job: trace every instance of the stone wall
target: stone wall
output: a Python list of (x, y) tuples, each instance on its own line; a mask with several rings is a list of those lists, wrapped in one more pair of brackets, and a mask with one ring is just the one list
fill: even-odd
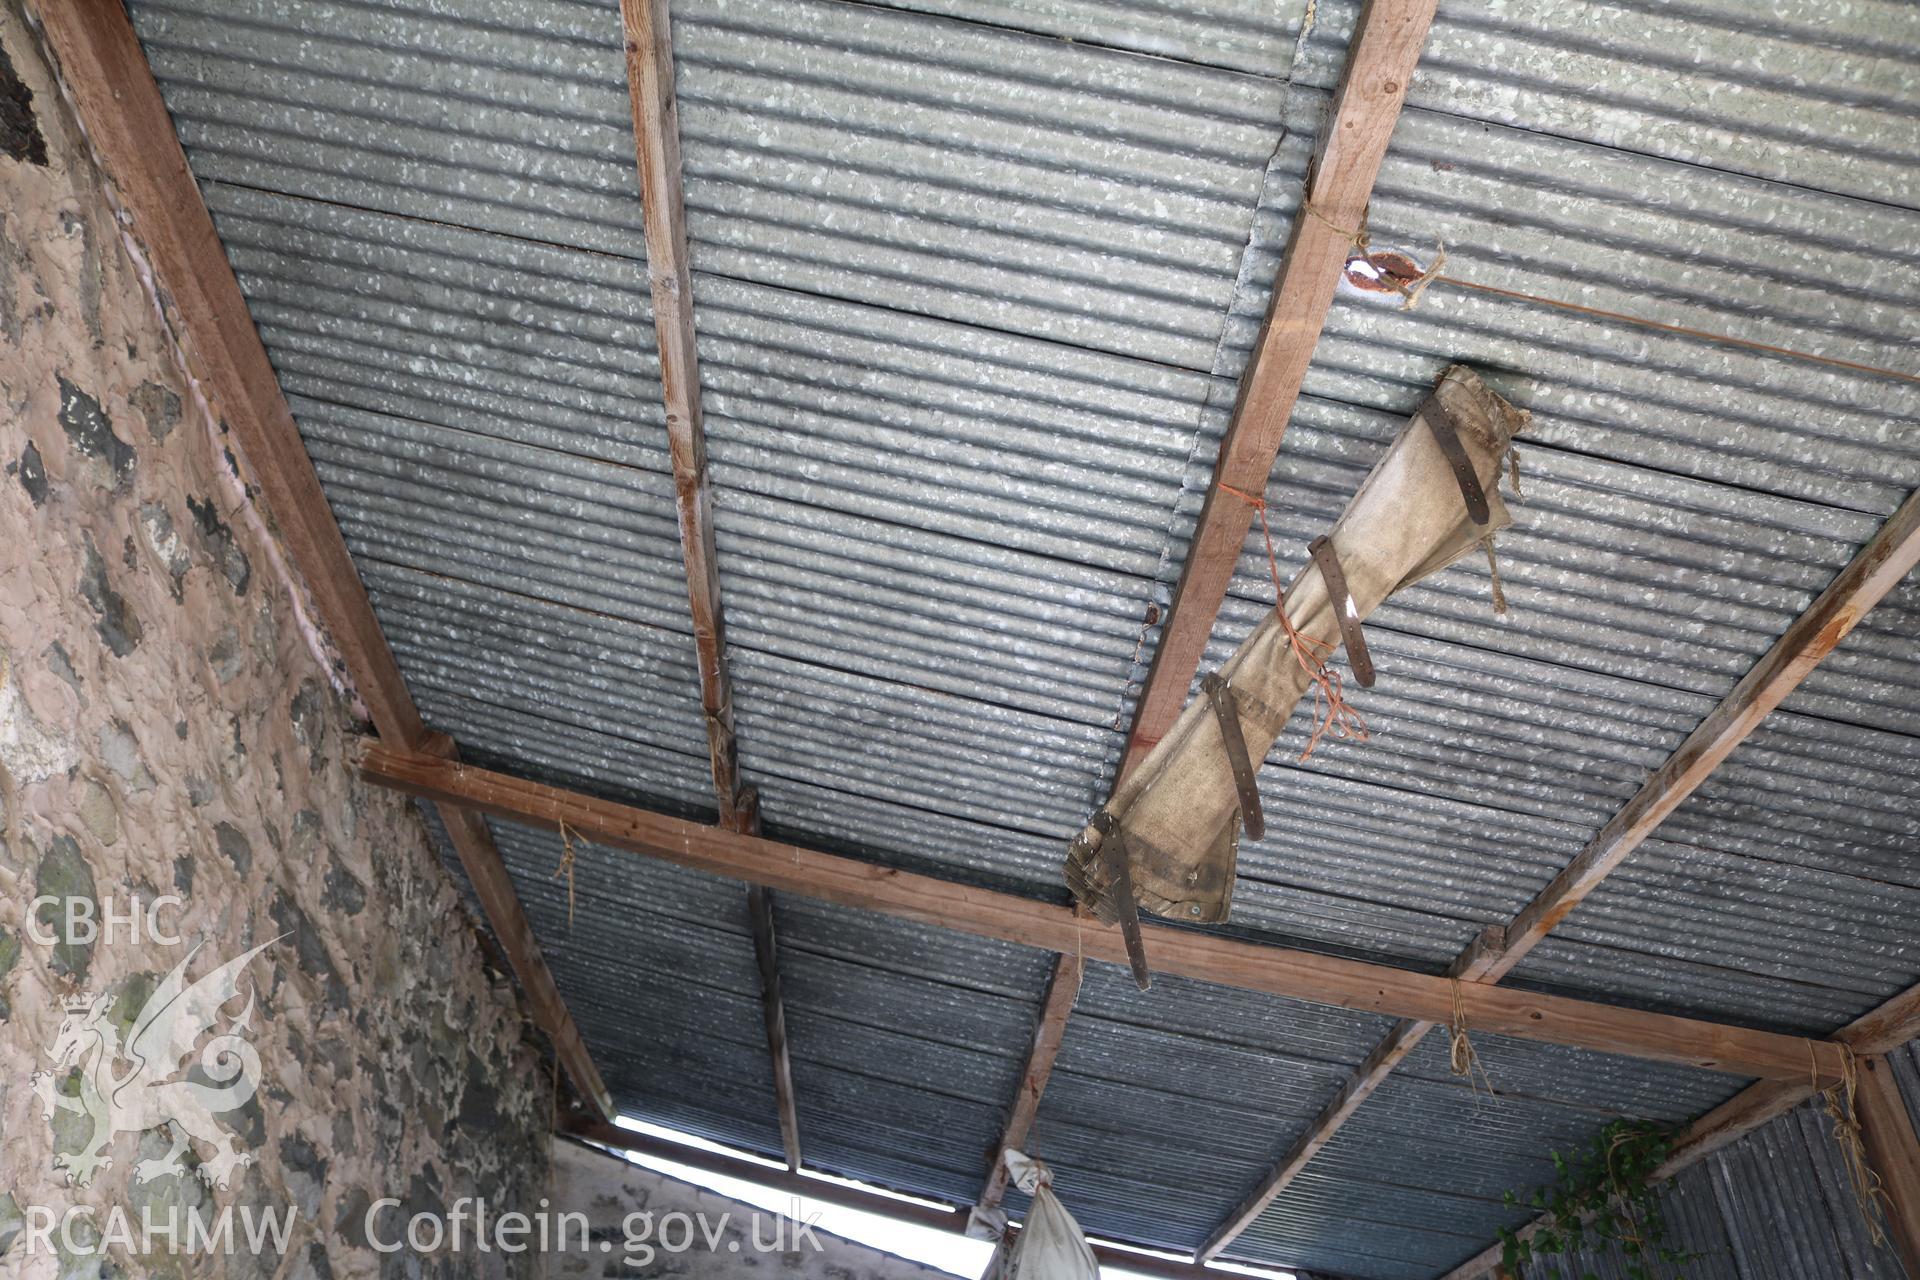
[[(508, 986), (486, 967), (454, 891), (410, 805), (357, 783), (342, 762), (353, 724), (236, 466), (194, 392), (17, 0), (0, 0), (0, 730), (0, 1272), (10, 1276), (288, 1277), (537, 1274), (537, 1260), (376, 1254), (361, 1235), (368, 1208), (384, 1196), (402, 1201), (388, 1216), (449, 1206), (465, 1195), (517, 1207), (545, 1193), (552, 1093)], [(291, 1216), (286, 1243), (170, 1255), (166, 1236), (140, 1234), (142, 1209), (186, 1243), (185, 1213), (217, 1235), (221, 1210), (238, 1237), (263, 1209)], [(71, 1228), (43, 1243), (30, 1228), (50, 1216)]]
[[(953, 1275), (835, 1236), (800, 1218), (769, 1212), (561, 1138), (554, 1141), (550, 1271), (553, 1280), (602, 1280), (607, 1277), (674, 1277), (678, 1280), (724, 1280), (758, 1276), (773, 1280), (951, 1280)], [(583, 1214), (585, 1225), (561, 1231), (560, 1213)]]

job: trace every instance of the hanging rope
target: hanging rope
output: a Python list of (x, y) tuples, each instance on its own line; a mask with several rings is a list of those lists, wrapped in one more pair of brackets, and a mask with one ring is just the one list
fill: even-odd
[(1493, 608), (1496, 616), (1505, 615), (1508, 611), (1508, 605), (1504, 594), (1495, 552), (1494, 535), (1490, 533), (1480, 541), (1485, 552), (1490, 571)]
[(1259, 517), (1275, 593), (1275, 610), (1296, 659), (1315, 689), (1314, 727), (1299, 760), (1309, 759), (1324, 734), (1361, 743), (1369, 739), (1368, 729), (1363, 716), (1343, 699), (1343, 675), (1336, 669), (1326, 665), (1337, 645), (1302, 633), (1294, 626), (1285, 609), (1286, 593), (1281, 580), (1264, 499), (1221, 483), (1218, 488), (1250, 505)]
[[(1463, 1002), (1461, 981), (1457, 977), (1452, 979), (1453, 1001), (1453, 1021), (1447, 1029), (1449, 1040), (1449, 1064), (1451, 1073), (1467, 1082), (1471, 1091), (1477, 1096), (1482, 1086), (1490, 1099), (1495, 1096), (1490, 1079), (1470, 1037)], [(1480, 1084), (1476, 1087), (1474, 1076), (1478, 1072)]]
[(568, 903), (568, 926), (571, 931), (573, 925), (575, 905), (575, 878), (574, 874), (575, 858), (574, 834), (562, 818), (559, 822), (559, 832), (563, 841), (563, 853), (558, 867), (555, 873), (555, 878), (564, 875), (567, 881)]
[[(1840, 1047), (1842, 1058), (1841, 1081), (1821, 1092), (1826, 1114), (1832, 1125), (1832, 1135), (1841, 1155), (1857, 1207), (1870, 1232), (1875, 1247), (1884, 1246), (1886, 1239), (1881, 1223), (1886, 1195), (1880, 1178), (1868, 1162), (1856, 1107), (1858, 1080), (1858, 1059), (1851, 1047), (1842, 1043)], [(1813, 1047), (1809, 1041), (1809, 1053), (1816, 1090), (1818, 1086), (1818, 1069)]]

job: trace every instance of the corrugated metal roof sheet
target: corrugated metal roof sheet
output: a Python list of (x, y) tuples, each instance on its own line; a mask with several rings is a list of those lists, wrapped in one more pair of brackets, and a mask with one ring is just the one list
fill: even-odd
[[(1783, 1280), (1803, 1276), (1899, 1279), (1906, 1274), (1889, 1248), (1875, 1248), (1853, 1197), (1823, 1108), (1816, 1099), (1682, 1173), (1661, 1200), (1675, 1246), (1696, 1256), (1685, 1264), (1686, 1274), (1708, 1280)], [(1576, 1280), (1588, 1274), (1603, 1280), (1626, 1280), (1625, 1259), (1613, 1251), (1552, 1259), (1526, 1267), (1523, 1280)], [(1887, 1058), (1910, 1112), (1920, 1112), (1920, 1055), (1911, 1044)]]
[(1405, 1070), (1391, 1077), (1334, 1137), (1327, 1147), (1228, 1251), (1235, 1259), (1320, 1266), (1340, 1274), (1434, 1276), (1484, 1246), (1502, 1226), (1515, 1226), (1531, 1215), (1504, 1206), (1505, 1192), (1524, 1196), (1554, 1177), (1553, 1152), (1581, 1148), (1604, 1126), (1620, 1117), (1680, 1120), (1722, 1101), (1736, 1086), (1711, 1073), (1639, 1063), (1610, 1064), (1595, 1073), (1594, 1089), (1582, 1090), (1582, 1071), (1596, 1056), (1487, 1036), (1473, 1037), (1486, 1074), (1470, 1083), (1452, 1076), (1446, 1062), (1446, 1036), (1429, 1034)]
[(1138, 991), (1125, 968), (1092, 962), (1028, 1144), (1055, 1169), (1057, 1191), (1087, 1231), (1170, 1248), (1195, 1249), (1306, 1126), (1346, 1075), (1391, 1024), (1378, 1016), (1324, 1008), (1159, 975), (1148, 993)]
[[(1823, 1112), (1810, 1103), (1758, 1131), (1683, 1174), (1662, 1200), (1673, 1244), (1696, 1255), (1681, 1268), (1687, 1276), (1749, 1280), (1898, 1280), (1906, 1274), (1889, 1247), (1875, 1248), (1853, 1199)], [(1525, 1280), (1569, 1280), (1584, 1275), (1620, 1280), (1629, 1275), (1624, 1258), (1614, 1248), (1531, 1264), (1524, 1269)], [(1674, 1269), (1668, 1266), (1653, 1273), (1664, 1276)]]
[[(563, 848), (558, 835), (497, 821), (488, 823), (543, 954), (619, 1110), (740, 1148), (777, 1156), (781, 1143), (761, 1010), (759, 981), (742, 887), (734, 883), (576, 840), (572, 878), (561, 873)], [(422, 806), (441, 843), (443, 859), (464, 885), (465, 877), (429, 806)]]
[[(1412, 107), (1592, 142), (1631, 156), (1661, 156), (1712, 171), (1770, 178), (1807, 190), (1912, 207), (1908, 171), (1920, 155), (1920, 129), (1912, 114), (1912, 55), (1920, 43), (1911, 9), (1895, 0), (1860, 0), (1838, 8), (1811, 0), (1786, 0), (1759, 12), (1737, 0), (1690, 0), (1680, 5), (1618, 0), (1598, 10), (1570, 7), (1555, 0), (1461, 0), (1442, 4), (1407, 99)], [(1327, 0), (1299, 79), (1331, 88), (1360, 7), (1354, 0)]]
[(689, 234), (695, 269), (1198, 369), (1209, 368), (1284, 91), (1272, 81), (969, 23), (821, 0), (692, 0), (673, 11)]
[(1023, 1072), (1050, 957), (1043, 953), (784, 895), (775, 900), (781, 974), (803, 1146), (813, 1167), (884, 1183), (897, 1189), (968, 1204), (977, 1195)]
[[(1098, 5), (1082, 0), (681, 0), (673, 7), (698, 334), (743, 763), (772, 835), (995, 886), (1058, 896), (1061, 844), (1105, 792), (1261, 313), (1358, 4), (1324, 0), (1302, 46), (1304, 0)], [(609, 1), (135, 0), (133, 17), (377, 611), (426, 716), (484, 764), (684, 813), (712, 807), (659, 402), (617, 11)], [(1495, 621), (1474, 562), (1406, 594), (1373, 620), (1381, 686), (1356, 697), (1376, 735), (1296, 763), (1298, 725), (1262, 777), (1272, 836), (1244, 851), (1234, 928), (1434, 968), (1533, 896), (1920, 481), (1920, 386), (1440, 283), (1413, 312), (1343, 295), (1331, 315), (1270, 489), (1281, 552), (1296, 564), (1446, 362), (1471, 362), (1536, 418), (1521, 446), (1526, 497), (1499, 549), (1512, 614)], [(1446, 0), (1381, 176), (1370, 215), (1375, 246), (1449, 252), (1448, 275), (1509, 290), (1908, 372), (1920, 322), (1920, 218), (1910, 194), (1920, 11), (1887, 2), (1566, 6), (1555, 0)], [(1869, 619), (1707, 787), (1520, 968), (1520, 981), (1794, 1029), (1826, 1030), (1914, 978), (1913, 744), (1920, 735), (1920, 587), (1910, 583)], [(1256, 1183), (1387, 1024), (1164, 978), (1141, 996), (1119, 970), (1094, 965), (1033, 1137), (1083, 1224), (1108, 1235), (1191, 1247)], [(782, 897), (779, 909), (807, 1156), (824, 1167), (962, 1201), (978, 1188), (1024, 1055), (1046, 958)], [(1433, 1038), (1231, 1252), (1370, 1278), (1420, 1280), (1483, 1246), (1544, 1151), (1620, 1114), (1680, 1119), (1734, 1089), (1730, 1079), (1486, 1037), (1499, 1104), (1466, 1096)], [(571, 928), (551, 836), (495, 830), (557, 977), (623, 1107), (761, 1152), (780, 1145), (738, 887), (583, 848)], [(1775, 1276), (1825, 1247), (1878, 1275), (1835, 1217), (1829, 1156), (1781, 1128), (1769, 1152), (1729, 1154), (1674, 1193), (1687, 1238), (1733, 1254), (1700, 1275)], [(1216, 662), (1272, 601), (1256, 533), (1221, 618)]]

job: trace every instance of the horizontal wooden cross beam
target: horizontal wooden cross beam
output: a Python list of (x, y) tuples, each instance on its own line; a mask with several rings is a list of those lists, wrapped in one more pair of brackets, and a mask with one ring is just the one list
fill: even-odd
[[(718, 828), (368, 740), (361, 747), (359, 769), (369, 781), (415, 795), (547, 829), (567, 828), (588, 840), (728, 878), (1004, 941), (1117, 963), (1127, 962), (1119, 930), (1077, 917), (1070, 907), (971, 886)], [(1165, 973), (1318, 1004), (1447, 1024), (1459, 1008), (1471, 1029), (1766, 1079), (1840, 1079), (1842, 1049), (1837, 1044), (1571, 998), (1498, 988), (1392, 967), (1171, 927), (1149, 926), (1155, 935), (1150, 954)]]

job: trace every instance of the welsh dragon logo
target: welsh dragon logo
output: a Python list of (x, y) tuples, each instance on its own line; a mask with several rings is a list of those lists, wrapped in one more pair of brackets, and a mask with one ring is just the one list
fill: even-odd
[[(142, 1183), (184, 1171), (181, 1159), (192, 1139), (213, 1147), (213, 1155), (199, 1166), (198, 1174), (213, 1187), (225, 1188), (233, 1174), (253, 1160), (213, 1117), (243, 1105), (255, 1095), (262, 1074), (258, 1053), (244, 1038), (253, 1014), (255, 991), (249, 986), (246, 1006), (237, 1017), (223, 1014), (223, 1007), (238, 997), (240, 978), (249, 962), (279, 939), (275, 937), (189, 984), (185, 972), (204, 942), (197, 943), (161, 983), (132, 1021), (125, 1043), (109, 1013), (114, 997), (84, 993), (65, 1001), (65, 1016), (49, 1055), (56, 1070), (36, 1072), (31, 1081), (50, 1122), (60, 1110), (83, 1113), (92, 1120), (92, 1134), (79, 1151), (56, 1153), (54, 1163), (73, 1185), (84, 1186), (114, 1161), (106, 1152), (115, 1135), (172, 1124), (172, 1148), (165, 1155), (136, 1164), (135, 1180)], [(171, 1078), (222, 1016), (230, 1017), (230, 1025), (202, 1046), (196, 1064), (207, 1081)], [(59, 1085), (76, 1067), (80, 1070), (77, 1097), (60, 1091)]]

